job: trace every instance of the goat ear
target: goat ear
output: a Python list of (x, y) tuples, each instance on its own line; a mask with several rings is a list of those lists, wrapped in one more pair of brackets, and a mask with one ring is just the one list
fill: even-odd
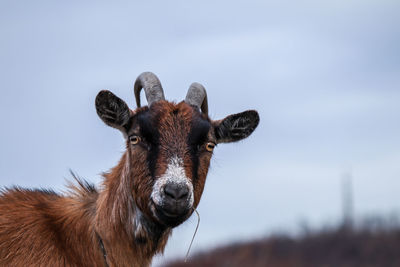
[(131, 115), (130, 110), (127, 104), (122, 100), (116, 96), (111, 92), (107, 90), (103, 90), (98, 93), (95, 102), (96, 110), (98, 115), (102, 120), (104, 122), (108, 125), (112, 127), (116, 128), (126, 133), (126, 126), (130, 119)]
[(227, 117), (221, 120), (214, 122), (215, 134), (217, 139), (217, 143), (224, 143), (235, 142), (243, 139), (249, 136), (255, 129), (259, 123), (259, 116), (257, 111), (253, 110), (249, 110), (243, 112), (227, 116)]

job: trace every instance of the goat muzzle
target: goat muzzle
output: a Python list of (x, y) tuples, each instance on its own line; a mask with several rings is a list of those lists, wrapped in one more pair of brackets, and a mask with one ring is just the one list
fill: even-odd
[(160, 195), (163, 200), (159, 203), (153, 202), (155, 209), (155, 215), (160, 222), (161, 223), (168, 226), (173, 227), (177, 226), (189, 217), (191, 213), (192, 209), (192, 193), (190, 189), (185, 184), (173, 183), (168, 183), (160, 190), (162, 191)]

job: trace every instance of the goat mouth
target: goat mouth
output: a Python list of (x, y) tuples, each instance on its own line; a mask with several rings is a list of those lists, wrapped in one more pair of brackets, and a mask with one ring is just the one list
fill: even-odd
[(167, 210), (161, 206), (156, 204), (157, 203), (152, 202), (153, 209), (153, 214), (157, 221), (162, 224), (169, 227), (175, 227), (182, 223), (188, 218), (190, 211), (189, 209), (184, 211), (185, 212), (177, 213), (173, 213)]

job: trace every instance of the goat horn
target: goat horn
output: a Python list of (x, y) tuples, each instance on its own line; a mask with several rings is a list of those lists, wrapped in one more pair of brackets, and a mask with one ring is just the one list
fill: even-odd
[(208, 114), (208, 107), (207, 94), (205, 89), (201, 84), (194, 82), (196, 83), (192, 83), (188, 90), (185, 101), (188, 104), (196, 107), (200, 109), (204, 114)]
[(142, 88), (144, 89), (147, 101), (149, 106), (153, 103), (158, 101), (161, 100), (165, 100), (165, 98), (163, 90), (161, 84), (159, 80), (155, 74), (151, 72), (145, 72), (141, 74), (140, 74), (136, 80), (134, 86), (134, 92), (136, 100), (137, 107), (140, 107), (140, 92)]

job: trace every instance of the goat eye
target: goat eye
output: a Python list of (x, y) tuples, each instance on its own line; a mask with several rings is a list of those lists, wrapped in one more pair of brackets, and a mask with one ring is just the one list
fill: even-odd
[(208, 142), (206, 145), (206, 150), (210, 152), (212, 152), (215, 147), (215, 144), (211, 142)]
[(139, 136), (133, 135), (134, 136), (130, 136), (129, 139), (131, 143), (131, 144), (135, 145), (139, 143), (141, 139), (140, 138)]

